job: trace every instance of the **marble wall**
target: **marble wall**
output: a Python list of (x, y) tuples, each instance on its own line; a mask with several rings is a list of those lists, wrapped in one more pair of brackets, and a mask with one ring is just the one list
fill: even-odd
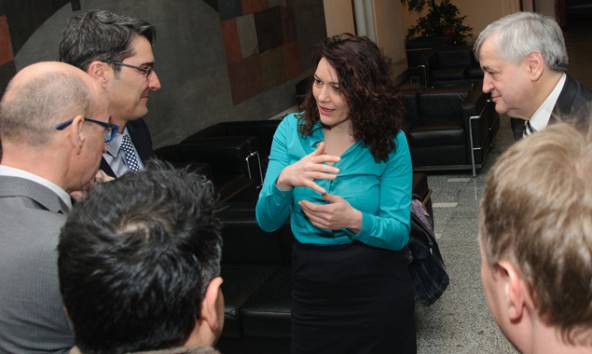
[[(56, 60), (58, 44), (64, 27), (69, 17), (89, 9), (100, 8), (146, 20), (157, 27), (157, 37), (154, 47), (156, 62), (155, 69), (161, 81), (162, 89), (150, 95), (149, 112), (145, 118), (151, 130), (155, 147), (176, 143), (192, 133), (215, 123), (224, 121), (265, 119), (296, 105), (295, 84), (312, 72), (311, 54), (313, 46), (326, 37), (323, 4), (316, 0), (79, 0), (80, 10), (76, 12), (68, 1), (36, 28), (19, 49), (14, 51), (14, 65), (17, 69), (39, 60)], [(37, 7), (32, 5), (42, 1), (22, 0), (30, 5), (26, 11), (36, 12)], [(0, 32), (2, 27), (0, 16)]]
[[(302, 72), (299, 49), (297, 38), (294, 7), (283, 4), (271, 4), (267, 1), (226, 0), (223, 6), (218, 6), (221, 22), (221, 27), (233, 103), (237, 104), (284, 83), (299, 76)], [(228, 8), (233, 2), (235, 7)]]

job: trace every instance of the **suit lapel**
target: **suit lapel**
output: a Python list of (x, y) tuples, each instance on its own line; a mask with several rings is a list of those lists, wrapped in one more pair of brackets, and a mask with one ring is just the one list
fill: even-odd
[(553, 110), (549, 123), (556, 123), (560, 120), (574, 121), (576, 125), (580, 125), (583, 127), (589, 124), (590, 120), (590, 115), (592, 107), (592, 92), (583, 87), (580, 82), (572, 78), (568, 75), (564, 86), (558, 98), (558, 100)]
[(578, 82), (572, 79), (568, 76), (566, 76), (566, 80), (564, 86), (561, 91), (557, 101), (554, 108), (550, 119), (554, 122), (556, 122), (560, 119), (562, 115), (569, 115), (575, 98), (580, 90), (580, 86)]
[(151, 137), (147, 126), (143, 119), (140, 119), (135, 121), (127, 123), (128, 132), (135, 148), (143, 163), (145, 164), (149, 159), (154, 157), (154, 154), (152, 146)]

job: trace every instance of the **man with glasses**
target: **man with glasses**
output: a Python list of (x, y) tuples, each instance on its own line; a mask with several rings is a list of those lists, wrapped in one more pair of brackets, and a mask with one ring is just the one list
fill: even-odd
[(119, 130), (113, 139), (106, 144), (107, 150), (103, 155), (100, 169), (113, 177), (119, 177), (128, 172), (141, 170), (147, 160), (154, 157), (151, 138), (147, 125), (141, 118), (147, 114), (147, 103), (150, 92), (161, 89), (160, 81), (154, 69), (154, 59), (152, 44), (156, 34), (156, 29), (146, 22), (130, 17), (118, 15), (105, 10), (90, 10), (82, 15), (71, 18), (64, 32), (59, 48), (60, 60), (73, 65), (85, 71), (107, 91), (111, 108), (111, 122), (119, 126)]
[(2, 142), (3, 154), (0, 168), (0, 265), (0, 353), (67, 353), (73, 345), (74, 338), (64, 311), (59, 291), (56, 249), (60, 230), (72, 205), (69, 193), (87, 189), (97, 173), (106, 141), (110, 140), (118, 128), (109, 122), (109, 106), (107, 94), (90, 76), (73, 66), (58, 62), (42, 62), (23, 68), (10, 82), (0, 103), (0, 138)]

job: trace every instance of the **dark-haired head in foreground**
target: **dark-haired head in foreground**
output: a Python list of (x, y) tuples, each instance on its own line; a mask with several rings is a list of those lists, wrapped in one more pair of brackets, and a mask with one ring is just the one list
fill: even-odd
[(146, 170), (133, 174), (128, 174), (113, 182), (97, 185), (84, 202), (76, 205), (61, 232), (58, 261), (61, 293), (75, 332), (77, 347), (84, 353), (124, 353), (196, 345), (213, 345), (220, 333), (223, 325), (223, 298), (220, 291), (221, 223), (215, 214), (217, 201), (210, 185), (200, 176), (159, 163), (150, 163)]

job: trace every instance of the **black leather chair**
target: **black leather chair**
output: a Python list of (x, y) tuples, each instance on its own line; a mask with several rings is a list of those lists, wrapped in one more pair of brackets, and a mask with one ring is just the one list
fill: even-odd
[(418, 70), (422, 78), (422, 85), (425, 81), (424, 87), (458, 86), (465, 85), (474, 85), (481, 82), (483, 78), (483, 72), (478, 62), (473, 54), (472, 47), (466, 46), (441, 46), (428, 49), (416, 50), (415, 56), (410, 56), (408, 49), (408, 60), (413, 60), (409, 65), (409, 75), (414, 75)]
[(407, 90), (402, 92), (405, 100), (407, 126), (406, 131), (409, 142), (414, 171), (421, 171), (472, 170), (473, 177), (481, 166), (489, 149), (492, 140), (499, 126), (499, 117), (487, 96), (481, 92), (479, 84), (474, 86), (455, 86), (424, 89)]
[(428, 74), (429, 85), (433, 87), (438, 86), (451, 86), (459, 85), (459, 82), (475, 84), (483, 79), (483, 72), (478, 62), (473, 54), (472, 47), (462, 46), (464, 47), (452, 47), (440, 48), (431, 55), (435, 56), (435, 60), (427, 59), (431, 63), (428, 69)]

